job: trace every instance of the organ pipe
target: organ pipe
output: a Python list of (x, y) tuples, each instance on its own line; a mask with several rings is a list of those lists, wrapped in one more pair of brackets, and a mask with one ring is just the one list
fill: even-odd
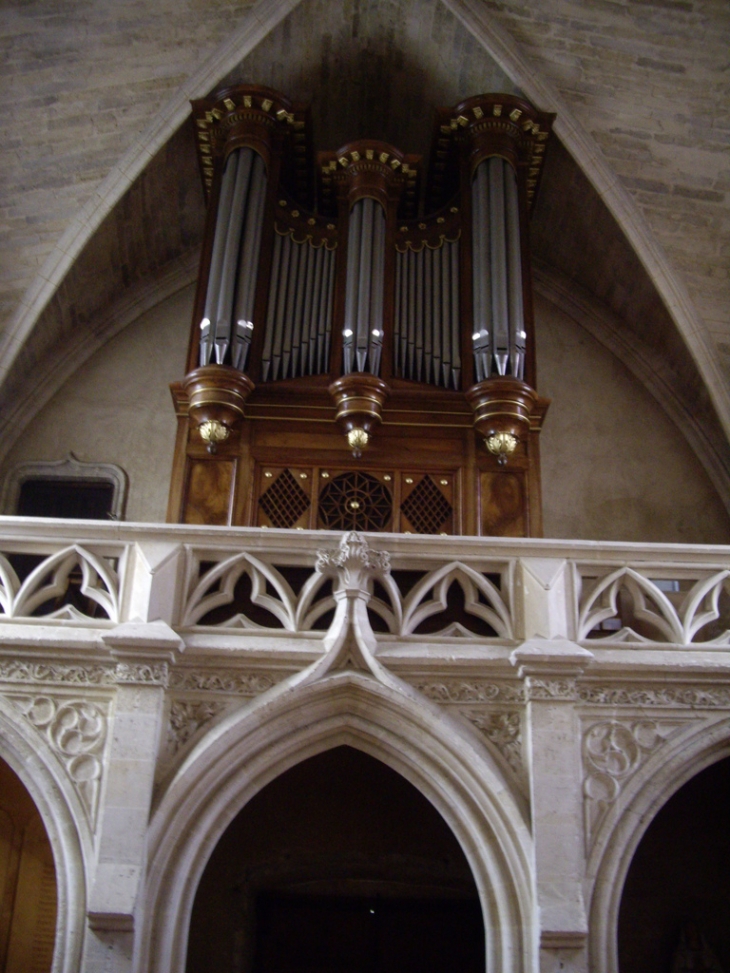
[(385, 214), (380, 203), (373, 198), (365, 197), (355, 201), (350, 214), (348, 233), (348, 249), (343, 337), (343, 374), (367, 371), (377, 376), (380, 368), (383, 336), (383, 283), (385, 260)]
[(492, 155), (478, 165), (472, 184), (473, 335), (472, 344), (476, 379), (479, 383), (494, 374), (523, 380), (526, 349), (518, 192), (515, 171), (507, 159)]
[(225, 364), (229, 358), (236, 369), (244, 370), (253, 328), (253, 304), (256, 286), (267, 179), (263, 158), (251, 148), (245, 147), (229, 153), (222, 180), (203, 319), (200, 326), (200, 365), (208, 365), (214, 351), (216, 364)]

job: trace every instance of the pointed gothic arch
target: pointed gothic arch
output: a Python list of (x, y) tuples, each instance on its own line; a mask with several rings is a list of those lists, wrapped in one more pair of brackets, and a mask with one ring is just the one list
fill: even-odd
[(351, 670), (330, 676), (312, 685), (294, 688), (281, 684), (243, 711), (220, 723), (190, 754), (158, 806), (150, 827), (150, 863), (144, 912), (148, 926), (141, 931), (136, 971), (183, 973), (190, 916), (197, 885), (210, 855), (229, 824), (245, 804), (268, 783), (300, 761), (345, 743), (382, 761), (409, 781), (436, 807), (456, 837), (470, 865), (480, 897), (487, 938), (486, 969), (491, 973), (527, 973), (536, 969), (537, 931), (530, 916), (533, 893), (530, 876), (531, 836), (516, 803), (489, 755), (426, 701), (419, 705), (410, 697)]
[(604, 969), (608, 973), (618, 973), (618, 943), (617, 938), (619, 911), (625, 880), (635, 852), (653, 819), (669, 800), (690, 780), (707, 767), (730, 755), (730, 720), (725, 716), (715, 721), (697, 720), (648, 759), (627, 784), (620, 803), (610, 809), (602, 823), (589, 859), (586, 874), (592, 883), (589, 952), (593, 966)]

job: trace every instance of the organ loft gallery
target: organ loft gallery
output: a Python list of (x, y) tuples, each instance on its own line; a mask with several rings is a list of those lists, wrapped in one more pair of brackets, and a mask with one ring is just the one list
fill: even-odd
[(730, 971), (730, 289), (727, 47), (730, 17), (722, 0), (546, 0), (537, 8), (510, 0), (254, 0), (36, 3), (2, 9), (4, 131), (0, 255), (0, 972), (5, 973), (659, 973)]

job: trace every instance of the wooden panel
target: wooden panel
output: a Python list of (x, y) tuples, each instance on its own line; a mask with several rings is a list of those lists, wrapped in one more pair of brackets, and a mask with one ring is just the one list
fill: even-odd
[(49, 973), (52, 964), (57, 910), (56, 878), (52, 850), (40, 814), (23, 784), (8, 766), (0, 759), (0, 972), (5, 973)]
[(225, 525), (230, 523), (233, 500), (233, 489), (236, 461), (229, 459), (191, 459), (188, 463), (188, 474), (182, 522), (190, 524)]
[(516, 471), (501, 471), (499, 472), (481, 472), (480, 477), (481, 509), (481, 535), (486, 536), (515, 537), (526, 536), (526, 505), (524, 472)]

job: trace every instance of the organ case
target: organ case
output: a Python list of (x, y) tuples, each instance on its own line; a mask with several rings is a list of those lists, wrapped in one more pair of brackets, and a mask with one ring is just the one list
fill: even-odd
[(308, 112), (270, 89), (241, 85), (192, 104), (208, 213), (185, 379), (171, 386), (179, 423), (167, 518), (192, 523), (519, 536), (541, 534), (539, 433), (548, 403), (537, 394), (528, 234), (529, 215), (553, 118), (512, 95), (482, 95), (436, 112), (430, 163), (386, 143), (365, 139), (314, 156)]

